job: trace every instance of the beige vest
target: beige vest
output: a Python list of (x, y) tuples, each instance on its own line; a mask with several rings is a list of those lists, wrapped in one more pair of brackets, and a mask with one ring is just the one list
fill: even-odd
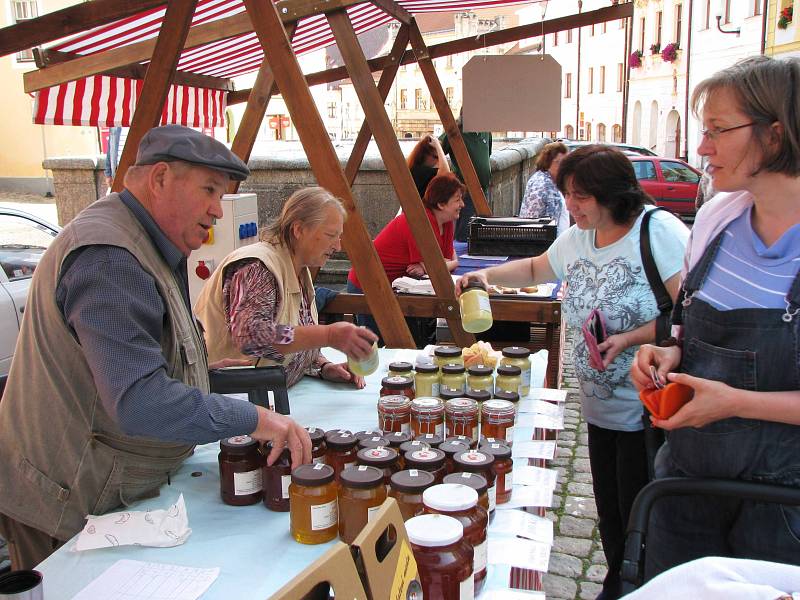
[[(215, 270), (204, 286), (193, 309), (204, 329), (205, 340), (208, 350), (208, 359), (211, 363), (227, 358), (253, 359), (244, 355), (232, 341), (224, 309), (222, 289), (225, 268), (232, 263), (243, 259), (254, 258), (263, 263), (275, 277), (278, 285), (278, 301), (276, 323), (298, 326), (302, 297), (301, 287), (295, 274), (289, 251), (282, 246), (263, 242), (259, 242), (240, 248), (229, 254)], [(314, 322), (319, 322), (314, 299), (314, 288), (309, 270), (305, 268), (301, 276), (311, 304), (311, 310)], [(267, 365), (276, 363), (265, 358), (260, 358), (258, 365)], [(285, 354), (283, 364), (289, 364), (294, 354)]]
[(115, 193), (88, 206), (56, 237), (35, 271), (6, 390), (0, 405), (0, 513), (66, 541), (82, 528), (86, 514), (101, 514), (141, 498), (152, 497), (192, 451), (192, 446), (126, 435), (104, 409), (80, 345), (57, 307), (55, 295), (63, 260), (74, 250), (89, 245), (114, 245), (130, 251), (155, 281), (167, 312), (161, 344), (169, 376), (208, 393), (208, 374), (202, 339), (184, 302), (178, 282), (151, 241), (146, 231)]

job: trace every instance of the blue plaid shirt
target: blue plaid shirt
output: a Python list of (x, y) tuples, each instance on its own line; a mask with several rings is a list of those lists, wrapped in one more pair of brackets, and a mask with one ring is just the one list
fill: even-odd
[[(116, 246), (94, 245), (73, 252), (64, 262), (56, 292), (56, 301), (66, 321), (77, 336), (93, 375), (103, 406), (126, 434), (153, 438), (166, 441), (200, 444), (255, 431), (258, 419), (256, 407), (248, 402), (233, 399), (217, 394), (205, 394), (167, 375), (167, 364), (160, 348), (166, 309), (155, 282), (129, 251)], [(180, 283), (188, 308), (189, 302), (186, 258), (161, 230), (148, 212), (127, 189), (119, 197), (140, 222)]]

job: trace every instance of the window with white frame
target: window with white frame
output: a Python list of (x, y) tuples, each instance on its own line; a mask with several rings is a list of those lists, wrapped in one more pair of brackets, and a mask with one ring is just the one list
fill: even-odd
[[(36, 0), (11, 0), (12, 16), (15, 23), (18, 23), (38, 17), (38, 6)], [(33, 51), (31, 48), (17, 53), (15, 58), (20, 62), (30, 62), (34, 60)]]

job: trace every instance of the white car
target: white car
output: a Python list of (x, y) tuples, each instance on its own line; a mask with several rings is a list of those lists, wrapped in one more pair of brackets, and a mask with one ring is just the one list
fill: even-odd
[(0, 341), (0, 376), (6, 375), (9, 371), (33, 273), (44, 252), (59, 232), (60, 228), (26, 212), (13, 209), (0, 207), (0, 268)]

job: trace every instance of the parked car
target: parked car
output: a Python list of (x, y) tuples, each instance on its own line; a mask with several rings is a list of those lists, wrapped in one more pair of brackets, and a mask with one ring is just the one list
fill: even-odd
[(589, 145), (602, 144), (616, 148), (627, 154), (633, 154), (645, 156), (656, 156), (656, 153), (647, 148), (630, 144), (606, 142), (588, 141), (579, 141), (561, 138), (562, 139), (555, 140), (565, 144), (570, 152), (580, 147)]
[(44, 220), (25, 212), (8, 208), (0, 208), (0, 268), (0, 341), (0, 376), (8, 374), (13, 355), (28, 292), (33, 274), (44, 252), (61, 229)]
[(677, 158), (634, 156), (628, 156), (632, 163), (637, 177), (643, 189), (653, 197), (657, 205), (666, 208), (679, 216), (693, 218), (695, 214), (695, 199), (702, 172)]

